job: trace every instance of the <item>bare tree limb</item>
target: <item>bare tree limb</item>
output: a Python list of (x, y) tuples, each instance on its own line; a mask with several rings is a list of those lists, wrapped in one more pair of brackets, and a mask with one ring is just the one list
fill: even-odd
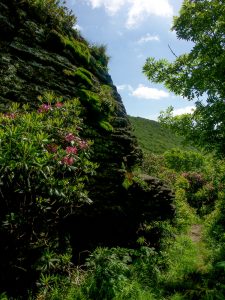
[(178, 57), (174, 52), (168, 43), (168, 46), (172, 54), (177, 58)]

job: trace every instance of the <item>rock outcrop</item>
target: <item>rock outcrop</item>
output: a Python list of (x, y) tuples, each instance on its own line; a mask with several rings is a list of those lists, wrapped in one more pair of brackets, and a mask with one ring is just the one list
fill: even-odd
[(12, 101), (22, 103), (28, 103), (35, 108), (38, 102), (37, 97), (48, 91), (52, 91), (58, 96), (68, 99), (78, 97), (85, 108), (83, 118), (86, 125), (85, 137), (94, 140), (93, 160), (99, 163), (99, 174), (101, 178), (101, 185), (110, 189), (109, 186), (116, 188), (116, 184), (114, 179), (118, 179), (118, 170), (121, 181), (121, 166), (130, 169), (140, 160), (141, 154), (138, 148), (120, 96), (117, 91), (107, 71), (106, 63), (97, 52), (96, 47), (92, 47), (74, 30), (70, 29), (67, 34), (59, 30), (58, 31), (40, 15), (26, 1), (2, 0), (0, 4), (0, 26), (1, 42), (0, 75), (1, 79), (0, 88), (0, 109), (5, 111)]
[[(107, 70), (107, 56), (101, 47), (91, 46), (71, 27), (64, 26), (64, 30), (55, 22), (53, 17), (35, 8), (30, 0), (0, 0), (0, 110), (6, 112), (11, 102), (28, 103), (34, 109), (38, 104), (38, 97), (49, 91), (66, 99), (79, 98), (83, 109), (82, 117), (84, 122), (83, 137), (93, 141), (93, 149), (92, 160), (98, 164), (97, 174), (89, 179), (88, 188), (90, 197), (93, 202), (92, 206), (81, 208), (74, 216), (74, 227), (78, 221), (77, 216), (93, 220), (97, 219), (102, 221), (95, 222), (96, 226), (104, 227), (105, 216), (110, 215), (106, 223), (111, 220), (110, 225), (102, 238), (96, 236), (91, 239), (90, 234), (84, 233), (86, 242), (82, 247), (88, 247), (90, 243), (104, 245), (105, 237), (113, 245), (129, 246), (135, 243), (137, 237), (136, 233), (144, 221), (165, 220), (173, 218), (174, 211), (172, 205), (173, 196), (158, 180), (150, 178), (143, 178), (141, 183), (132, 179), (129, 186), (125, 188), (123, 184), (129, 174), (142, 157), (120, 96), (117, 91)], [(69, 229), (74, 241), (73, 247), (76, 247), (76, 233), (72, 224)], [(125, 224), (119, 237), (116, 233), (119, 229), (118, 224)], [(133, 230), (126, 240), (126, 234), (129, 228)], [(116, 228), (113, 235), (112, 231), (113, 225)], [(81, 238), (77, 237), (78, 244)]]

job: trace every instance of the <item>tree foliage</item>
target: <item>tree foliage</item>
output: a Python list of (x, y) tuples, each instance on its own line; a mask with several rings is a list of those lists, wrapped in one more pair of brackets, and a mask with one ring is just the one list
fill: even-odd
[(189, 150), (190, 151), (184, 151), (175, 148), (168, 151), (164, 152), (165, 163), (168, 168), (173, 169), (178, 172), (181, 171), (190, 171), (197, 170), (203, 166), (203, 156), (199, 153), (198, 152)]
[[(189, 100), (194, 100), (196, 105), (196, 109), (193, 115), (184, 115), (186, 117), (171, 119), (167, 113), (167, 120), (174, 125), (178, 123), (178, 132), (187, 135), (188, 139), (196, 143), (209, 149), (214, 149), (219, 153), (223, 155), (225, 152), (225, 123), (224, 119), (225, 107), (224, 101), (225, 97), (225, 88), (224, 84), (225, 74), (224, 68), (225, 64), (225, 7), (223, 1), (215, 0), (203, 0), (197, 1), (185, 0), (180, 11), (180, 15), (175, 17), (172, 29), (175, 30), (178, 38), (193, 42), (193, 47), (190, 53), (186, 53), (177, 57), (172, 63), (164, 59), (156, 60), (152, 57), (148, 58), (143, 68), (143, 72), (147, 75), (148, 79), (156, 83), (163, 83), (166, 87), (177, 95), (181, 95)], [(191, 125), (191, 129), (186, 132), (187, 125)]]

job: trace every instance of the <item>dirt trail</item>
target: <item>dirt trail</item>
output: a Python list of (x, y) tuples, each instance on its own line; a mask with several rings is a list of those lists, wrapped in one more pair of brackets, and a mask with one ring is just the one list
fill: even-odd
[(192, 241), (197, 243), (201, 241), (202, 236), (202, 232), (203, 226), (199, 224), (196, 224), (192, 225), (192, 226), (190, 230), (189, 235)]
[(189, 236), (192, 241), (195, 245), (197, 250), (197, 269), (202, 271), (207, 269), (206, 258), (206, 246), (203, 240), (202, 241), (203, 229), (203, 225), (199, 224), (193, 224), (189, 232)]

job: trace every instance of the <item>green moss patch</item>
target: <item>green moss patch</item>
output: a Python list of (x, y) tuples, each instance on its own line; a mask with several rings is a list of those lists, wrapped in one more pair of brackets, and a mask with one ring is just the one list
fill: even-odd
[(65, 75), (72, 77), (79, 83), (83, 85), (87, 88), (90, 88), (90, 90), (93, 86), (93, 80), (94, 78), (92, 73), (85, 69), (81, 67), (80, 67), (75, 70), (70, 70), (66, 69), (63, 71)]
[(89, 50), (87, 46), (83, 43), (74, 39), (75, 38), (70, 38), (63, 36), (61, 36), (66, 49), (70, 50), (79, 60), (82, 63), (86, 65), (90, 63), (90, 59), (91, 55)]
[(100, 114), (101, 108), (101, 102), (99, 97), (97, 93), (84, 89), (82, 89), (79, 91), (79, 95), (80, 97), (81, 103), (84, 103), (90, 109), (95, 112), (99, 112)]
[(63, 35), (57, 31), (52, 29), (49, 35), (49, 42), (53, 43), (56, 48), (62, 50), (66, 49), (70, 51), (74, 56), (81, 64), (88, 65), (90, 62), (91, 55), (88, 46), (84, 43), (73, 38), (74, 37), (69, 37), (65, 35)]

